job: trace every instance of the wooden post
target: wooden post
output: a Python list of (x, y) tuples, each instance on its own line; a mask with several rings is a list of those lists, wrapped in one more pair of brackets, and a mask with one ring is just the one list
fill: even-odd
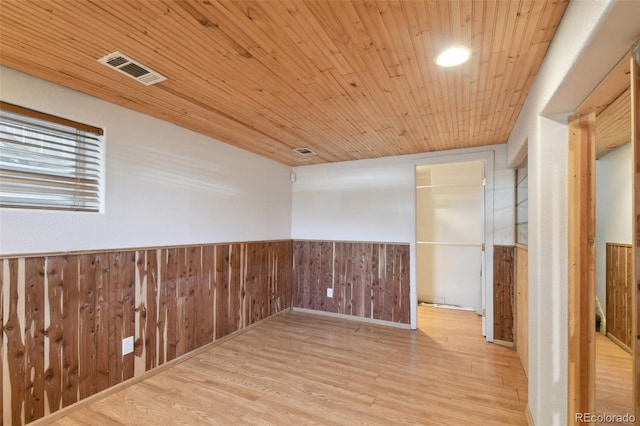
[(638, 312), (640, 308), (640, 267), (640, 224), (640, 64), (640, 41), (635, 47), (630, 59), (631, 85), (631, 121), (632, 129), (631, 138), (633, 146), (634, 170), (634, 191), (633, 212), (634, 216), (633, 227), (633, 232), (636, 237), (632, 248), (634, 261), (632, 264), (634, 269), (633, 274), (636, 284), (636, 289), (632, 293), (633, 319), (632, 341), (633, 359), (633, 398), (634, 412), (636, 419), (640, 419), (640, 316)]
[(569, 176), (568, 201), (569, 205), (568, 242), (569, 247), (568, 306), (569, 331), (568, 364), (568, 424), (577, 425), (576, 413), (595, 413), (595, 253), (595, 113), (570, 116), (569, 121)]

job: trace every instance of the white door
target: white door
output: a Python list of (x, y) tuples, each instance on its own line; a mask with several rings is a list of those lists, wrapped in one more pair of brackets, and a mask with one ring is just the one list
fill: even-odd
[[(484, 275), (484, 204), (485, 200), (484, 185), (484, 161), (473, 161), (469, 162), (418, 166), (416, 172), (417, 293), (419, 302), (433, 303), (473, 310), (482, 315), (485, 297), (483, 283)], [(483, 334), (486, 335), (486, 325), (483, 318)]]

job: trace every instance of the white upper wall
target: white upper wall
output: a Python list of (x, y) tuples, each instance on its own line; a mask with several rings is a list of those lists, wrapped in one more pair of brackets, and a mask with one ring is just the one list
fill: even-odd
[(506, 145), (495, 146), (366, 160), (295, 167), (296, 181), (293, 185), (292, 215), (292, 239), (396, 242), (409, 243), (415, 240), (414, 229), (413, 194), (415, 190), (415, 167), (418, 162), (439, 157), (461, 155), (478, 152), (494, 151), (494, 244), (514, 244), (514, 193), (513, 170), (508, 169), (506, 163)]
[(606, 243), (612, 243), (631, 244), (633, 231), (632, 210), (632, 201), (633, 197), (632, 186), (633, 172), (632, 161), (632, 151), (631, 144), (627, 143), (599, 159), (596, 163), (596, 293), (604, 312), (606, 313)]
[(289, 167), (169, 123), (7, 68), (0, 67), (0, 97), (3, 101), (80, 122), (104, 128), (106, 144), (106, 205), (103, 213), (85, 213), (11, 209), (0, 209), (0, 255), (191, 244), (219, 242), (289, 239), (291, 220), (291, 188)]

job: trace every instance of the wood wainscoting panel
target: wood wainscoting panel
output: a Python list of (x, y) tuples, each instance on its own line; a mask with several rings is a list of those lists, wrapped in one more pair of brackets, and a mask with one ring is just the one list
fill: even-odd
[(4, 371), (5, 361), (6, 357), (4, 353), (4, 333), (3, 329), (4, 323), (4, 271), (4, 262), (0, 262), (0, 422), (4, 423), (4, 408), (5, 394)]
[[(293, 241), (293, 264), (292, 303), (294, 307), (348, 315), (365, 318), (409, 324), (410, 320), (409, 291), (409, 244), (357, 242)], [(327, 289), (333, 289), (333, 297), (327, 297)]]
[(515, 260), (515, 247), (511, 246), (494, 246), (494, 268), (493, 272), (494, 280), (494, 339), (506, 342), (514, 342), (514, 306)]
[(516, 349), (518, 353), (526, 375), (528, 376), (528, 246), (518, 245), (516, 248), (516, 282), (515, 286), (516, 296), (516, 326), (515, 339)]
[(625, 350), (631, 352), (633, 342), (632, 335), (633, 312), (632, 308), (633, 268), (632, 264), (633, 260), (632, 245), (606, 243), (606, 328), (607, 334), (615, 342), (622, 345)]
[[(0, 315), (3, 332), (0, 336), (0, 378), (2, 385), (1, 425), (20, 425), (36, 420), (143, 373), (291, 306), (292, 241), (266, 241), (258, 242), (223, 244), (8, 258), (0, 258)], [(122, 338), (134, 337), (134, 353), (122, 356)]]

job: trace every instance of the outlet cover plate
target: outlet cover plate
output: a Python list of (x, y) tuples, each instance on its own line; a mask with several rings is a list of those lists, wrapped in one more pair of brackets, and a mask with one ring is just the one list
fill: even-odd
[(135, 337), (131, 336), (130, 337), (124, 338), (122, 342), (122, 354), (125, 355), (132, 353), (134, 349), (134, 338)]
[(333, 288), (327, 288), (327, 297), (332, 298), (333, 296)]

